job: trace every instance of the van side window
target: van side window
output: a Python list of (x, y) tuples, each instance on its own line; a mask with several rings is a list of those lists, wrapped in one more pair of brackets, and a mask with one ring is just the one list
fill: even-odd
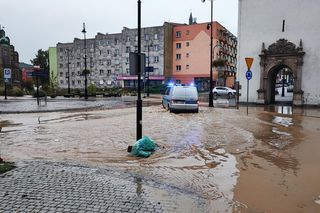
[(165, 95), (169, 95), (170, 91), (170, 88), (167, 88), (165, 94)]

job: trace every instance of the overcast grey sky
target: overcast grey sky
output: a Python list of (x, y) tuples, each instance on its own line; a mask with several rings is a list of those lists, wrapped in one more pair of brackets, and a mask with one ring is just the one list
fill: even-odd
[[(6, 35), (10, 37), (11, 42), (19, 53), (20, 61), (30, 63), (30, 59), (34, 58), (36, 52), (40, 48), (44, 50), (51, 46), (55, 46), (59, 42), (72, 42), (74, 37), (83, 38), (82, 29), (82, 23), (86, 22), (87, 38), (93, 38), (98, 32), (105, 33), (119, 33), (123, 27), (137, 28), (137, 0), (1, 0), (0, 25), (5, 27)], [(191, 11), (198, 23), (210, 21), (210, 0), (203, 3), (199, 0), (141, 0), (142, 4), (142, 27), (157, 26), (162, 25), (164, 21), (168, 21), (182, 23), (187, 23)], [(214, 20), (218, 21), (235, 35), (237, 34), (237, 28), (238, 0), (215, 0), (214, 5)]]

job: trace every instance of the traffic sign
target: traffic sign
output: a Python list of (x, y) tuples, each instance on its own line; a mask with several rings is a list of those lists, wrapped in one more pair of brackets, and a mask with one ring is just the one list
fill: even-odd
[(246, 72), (246, 76), (247, 80), (251, 80), (252, 78), (252, 72), (253, 71), (249, 70)]
[(251, 67), (254, 59), (252, 58), (245, 58), (245, 59), (247, 66), (247, 67), (249, 71)]
[(4, 78), (7, 79), (11, 78), (11, 69), (9, 68), (4, 68)]

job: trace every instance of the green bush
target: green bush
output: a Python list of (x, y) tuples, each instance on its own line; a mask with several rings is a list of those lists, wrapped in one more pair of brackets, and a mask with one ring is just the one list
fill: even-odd
[(8, 90), (8, 96), (12, 96), (19, 97), (24, 96), (24, 92), (19, 87), (13, 86), (12, 88)]
[(91, 95), (96, 95), (97, 88), (96, 88), (95, 84), (90, 84), (88, 87), (88, 95), (93, 96)]
[[(47, 96), (46, 92), (42, 90), (39, 90), (39, 97), (43, 97)], [(33, 97), (37, 97), (37, 91), (34, 91), (33, 93)]]

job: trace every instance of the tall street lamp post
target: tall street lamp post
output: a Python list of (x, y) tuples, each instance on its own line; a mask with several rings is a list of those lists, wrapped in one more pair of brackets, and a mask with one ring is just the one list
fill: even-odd
[[(213, 1), (215, 0), (210, 0), (211, 2), (211, 15), (210, 30), (211, 28), (210, 37), (210, 84), (209, 101), (209, 107), (213, 107), (213, 95), (212, 91), (213, 87), (212, 74), (213, 70), (212, 69), (212, 54), (213, 38), (212, 36), (213, 32), (213, 28), (212, 24), (213, 20)], [(200, 1), (204, 2), (207, 0), (202, 0)]]
[(86, 39), (86, 34), (85, 23), (83, 23), (83, 30), (81, 31), (84, 35), (84, 51), (85, 49), (84, 61), (85, 71), (84, 69), (85, 83), (85, 97), (86, 101), (88, 99), (87, 84), (87, 54)]
[[(149, 68), (150, 66), (150, 47), (154, 47), (153, 46), (152, 40), (150, 45), (149, 43), (147, 47), (148, 47), (148, 69), (151, 69)], [(147, 97), (149, 97), (149, 84), (150, 70), (148, 70), (147, 81), (146, 80), (147, 86)]]
[(137, 72), (138, 82), (138, 89), (137, 108), (137, 126), (136, 139), (138, 140), (142, 138), (142, 109), (141, 90), (141, 0), (138, 0), (138, 42), (138, 60), (137, 64), (138, 68)]
[(70, 71), (69, 67), (70, 63), (69, 58), (69, 54), (71, 50), (70, 49), (66, 49), (67, 57), (67, 65), (68, 79), (68, 94), (70, 94)]

